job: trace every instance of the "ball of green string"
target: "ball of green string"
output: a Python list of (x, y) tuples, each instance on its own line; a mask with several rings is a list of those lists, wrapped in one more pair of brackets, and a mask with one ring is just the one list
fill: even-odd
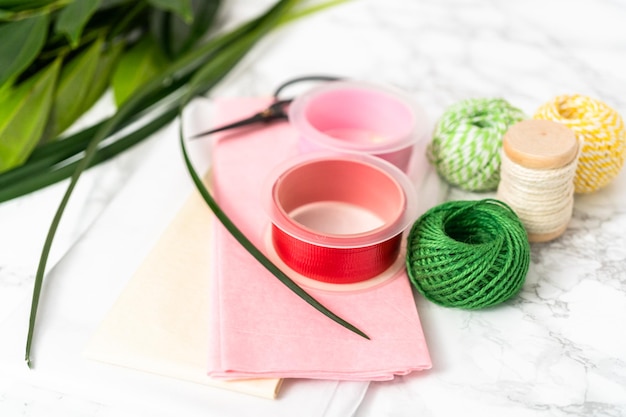
[(440, 176), (450, 184), (469, 191), (491, 191), (497, 188), (500, 178), (500, 166), (501, 162), (500, 153), (503, 136), (511, 125), (526, 118), (524, 113), (503, 99), (481, 98), (463, 100), (447, 108), (438, 121), (436, 125), (432, 140), (428, 147), (427, 154), (429, 161), (433, 164)]
[(419, 218), (411, 228), (408, 238), (406, 261), (408, 275), (412, 283), (424, 297), (442, 306), (469, 309), (478, 309), (496, 305), (509, 299), (518, 293), (524, 283), (530, 260), (530, 248), (526, 231), (516, 214), (503, 202), (492, 199), (475, 201), (451, 201), (432, 208)]

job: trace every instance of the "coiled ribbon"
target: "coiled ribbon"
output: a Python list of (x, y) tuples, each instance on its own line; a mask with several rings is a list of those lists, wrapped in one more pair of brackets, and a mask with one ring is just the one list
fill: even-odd
[(272, 222), (272, 244), (276, 253), (286, 265), (298, 273), (312, 279), (329, 283), (345, 284), (363, 281), (381, 274), (394, 263), (400, 252), (402, 231), (407, 227), (415, 206), (414, 196), (407, 194), (408, 187), (397, 180), (409, 181), (398, 168), (378, 158), (362, 155), (323, 154), (304, 158), (286, 169), (281, 168), (281, 173), (271, 186), (269, 212)]

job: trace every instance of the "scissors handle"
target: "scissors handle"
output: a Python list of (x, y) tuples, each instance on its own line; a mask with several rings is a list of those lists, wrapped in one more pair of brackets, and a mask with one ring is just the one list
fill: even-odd
[(285, 110), (288, 105), (293, 99), (287, 99), (285, 100), (278, 100), (263, 110), (247, 118), (228, 124), (206, 131), (191, 136), (191, 139), (194, 139), (212, 134), (223, 131), (242, 127), (259, 123), (268, 123), (277, 120), (288, 120), (288, 116)]
[(263, 110), (247, 118), (206, 131), (191, 136), (191, 140), (219, 132), (259, 123), (268, 123), (277, 120), (288, 120), (288, 116), (286, 109), (293, 99), (279, 99), (278, 97), (285, 88), (293, 84), (305, 81), (335, 81), (342, 78), (332, 76), (316, 75), (295, 78), (287, 81), (277, 88), (274, 94), (274, 99), (273, 103)]

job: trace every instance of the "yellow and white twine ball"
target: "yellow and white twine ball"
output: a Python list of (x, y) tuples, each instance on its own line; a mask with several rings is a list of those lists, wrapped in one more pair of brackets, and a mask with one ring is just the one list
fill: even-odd
[(561, 95), (546, 103), (539, 108), (534, 116), (535, 119), (551, 120), (562, 123), (575, 132), (577, 139), (582, 146), (580, 157), (574, 180), (575, 193), (586, 193), (595, 191), (607, 185), (618, 175), (624, 164), (626, 157), (626, 131), (622, 117), (613, 109), (604, 102), (582, 95)]

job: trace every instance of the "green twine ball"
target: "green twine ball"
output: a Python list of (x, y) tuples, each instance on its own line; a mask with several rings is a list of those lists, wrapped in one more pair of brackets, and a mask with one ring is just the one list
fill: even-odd
[(491, 191), (497, 188), (500, 178), (500, 153), (503, 136), (511, 125), (526, 118), (523, 112), (503, 99), (493, 99), (479, 98), (463, 100), (449, 107), (437, 122), (432, 140), (427, 151), (428, 158), (442, 177), (451, 184), (468, 191)]
[(428, 299), (442, 306), (469, 309), (478, 309), (496, 305), (509, 299), (519, 292), (525, 280), (530, 260), (530, 247), (526, 232), (520, 220), (510, 207), (498, 200), (486, 199), (478, 201), (451, 201), (432, 208), (419, 218), (412, 227), (408, 237), (406, 262), (409, 278), (418, 291)]

